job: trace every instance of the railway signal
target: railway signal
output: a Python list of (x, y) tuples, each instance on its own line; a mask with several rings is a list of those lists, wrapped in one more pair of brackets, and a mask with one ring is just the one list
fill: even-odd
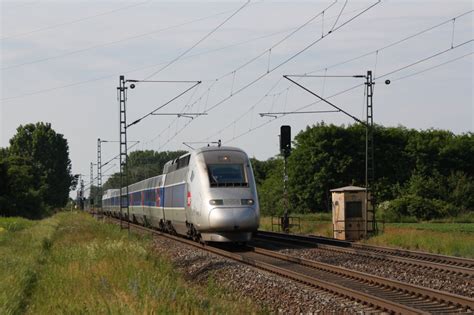
[(291, 127), (287, 125), (283, 125), (280, 129), (280, 151), (284, 158), (284, 174), (283, 181), (284, 187), (283, 191), (284, 213), (283, 217), (281, 218), (281, 222), (282, 230), (287, 233), (289, 232), (289, 227), (288, 204), (289, 206), (287, 190), (288, 185), (287, 164), (287, 159), (291, 152)]

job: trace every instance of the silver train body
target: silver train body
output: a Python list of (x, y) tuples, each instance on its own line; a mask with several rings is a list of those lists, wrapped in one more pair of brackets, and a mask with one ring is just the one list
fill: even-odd
[(126, 211), (120, 211), (120, 189), (105, 190), (102, 200), (102, 208), (105, 213), (116, 217), (122, 216), (126, 219), (167, 231), (207, 242), (244, 242), (250, 240), (253, 232), (258, 230), (260, 214), (257, 192), (253, 173), (249, 158), (245, 152), (237, 148), (229, 147), (206, 147), (193, 151), (165, 164), (162, 175), (143, 180), (128, 187), (129, 199), (129, 218)]

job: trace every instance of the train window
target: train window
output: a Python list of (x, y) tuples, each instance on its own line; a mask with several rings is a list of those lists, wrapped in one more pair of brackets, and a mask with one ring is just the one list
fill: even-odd
[(248, 185), (245, 176), (243, 165), (239, 164), (210, 164), (212, 165), (207, 165), (209, 178), (211, 187), (247, 187)]
[(179, 169), (185, 167), (189, 165), (190, 157), (190, 155), (187, 155), (187, 156), (180, 158), (177, 160), (177, 169)]
[(346, 202), (345, 205), (346, 218), (362, 218), (362, 202), (358, 201), (353, 201), (355, 202)]

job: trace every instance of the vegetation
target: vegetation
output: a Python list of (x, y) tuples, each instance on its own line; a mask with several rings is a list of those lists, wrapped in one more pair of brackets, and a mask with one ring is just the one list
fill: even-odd
[[(470, 214), (474, 209), (474, 137), (472, 133), (457, 135), (447, 131), (437, 130), (419, 131), (402, 127), (390, 128), (376, 126), (374, 133), (376, 144), (375, 194), (378, 201), (382, 206), (379, 210), (382, 220), (402, 222), (407, 217), (417, 220), (428, 220)], [(364, 186), (365, 171), (365, 129), (362, 125), (342, 126), (328, 125), (320, 123), (301, 132), (294, 138), (294, 148), (288, 160), (289, 195), (292, 212), (309, 213), (331, 210), (330, 189), (350, 185)], [(262, 211), (265, 214), (281, 214), (284, 208), (281, 201), (283, 165), (281, 156), (264, 161), (253, 162), (258, 185)]]
[(18, 314), (24, 312), (28, 304), (33, 290), (36, 284), (41, 267), (44, 263), (50, 247), (52, 237), (59, 223), (56, 218), (50, 218), (39, 222), (35, 222), (20, 218), (0, 218), (0, 276), (2, 280), (0, 283), (0, 314)]
[[(412, 250), (417, 250), (446, 255), (474, 258), (474, 224), (474, 220), (467, 223), (446, 222), (442, 220), (438, 222), (408, 223), (379, 223), (380, 234), (360, 242), (382, 246), (394, 247)], [(311, 214), (291, 214), (290, 216), (300, 218), (300, 228), (293, 226), (290, 232), (297, 233), (310, 234), (327, 237), (333, 237), (332, 216), (328, 213), (313, 213)], [(264, 215), (261, 219), (260, 229), (272, 231), (272, 217)], [(273, 217), (273, 223), (278, 223), (278, 217)], [(278, 226), (274, 225), (273, 229), (278, 232)]]
[(377, 236), (369, 239), (366, 242), (370, 244), (395, 247), (412, 250), (417, 250), (446, 255), (474, 258), (474, 247), (471, 245), (474, 244), (474, 224), (453, 224), (431, 223), (402, 224), (386, 224), (384, 232)]
[(175, 314), (244, 313), (255, 313), (259, 309), (245, 300), (238, 300), (224, 291), (211, 279), (206, 287), (198, 287), (185, 282), (168, 261), (153, 253), (151, 238), (147, 236), (130, 235), (116, 226), (101, 223), (83, 213), (68, 213), (55, 214), (52, 218), (35, 222), (16, 218), (0, 219), (0, 278), (0, 314), (27, 313), (32, 314), (63, 313), (67, 314), (88, 313), (136, 314), (153, 313)]
[(62, 135), (55, 132), (48, 123), (36, 123), (18, 127), (16, 135), (10, 140), (10, 147), (0, 150), (0, 216), (21, 216), (29, 218), (39, 218), (51, 213), (51, 209), (63, 207), (67, 203), (69, 191), (75, 184), (75, 179), (71, 173), (71, 165), (67, 140)]

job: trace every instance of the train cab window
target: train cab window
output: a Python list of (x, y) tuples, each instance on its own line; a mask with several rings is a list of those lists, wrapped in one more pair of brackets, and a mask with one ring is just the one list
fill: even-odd
[(209, 178), (211, 187), (247, 187), (248, 185), (245, 175), (243, 165), (239, 164), (211, 164), (207, 165)]

